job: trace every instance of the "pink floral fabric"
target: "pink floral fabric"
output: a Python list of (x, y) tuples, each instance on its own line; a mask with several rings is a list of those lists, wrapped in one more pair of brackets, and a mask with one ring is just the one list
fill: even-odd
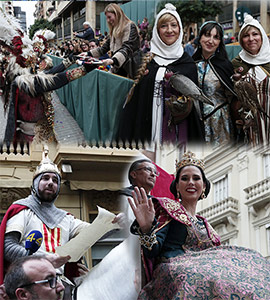
[(216, 300), (270, 300), (270, 263), (262, 256), (257, 252), (253, 250), (234, 246), (219, 246), (199, 251), (189, 251), (182, 255), (162, 261), (155, 269), (153, 274), (153, 278), (143, 289), (140, 294), (138, 300), (207, 300), (211, 299)]

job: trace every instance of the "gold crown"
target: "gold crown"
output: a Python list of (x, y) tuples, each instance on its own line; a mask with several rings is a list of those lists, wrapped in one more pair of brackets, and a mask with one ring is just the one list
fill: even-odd
[(203, 170), (204, 170), (205, 166), (204, 161), (195, 157), (195, 153), (193, 153), (190, 151), (189, 151), (185, 153), (184, 152), (182, 160), (178, 162), (176, 160), (176, 171), (177, 173), (179, 169), (185, 166), (192, 165), (199, 167)]
[(35, 172), (34, 173), (33, 178), (36, 178), (39, 174), (44, 173), (57, 173), (61, 178), (61, 174), (56, 164), (53, 163), (48, 156), (49, 150), (47, 146), (45, 144), (44, 149), (44, 150), (42, 154), (42, 159), (40, 163), (37, 167)]

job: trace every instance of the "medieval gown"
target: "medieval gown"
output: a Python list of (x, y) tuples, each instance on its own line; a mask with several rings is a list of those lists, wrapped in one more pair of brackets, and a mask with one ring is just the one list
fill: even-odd
[[(197, 216), (196, 221), (189, 216), (180, 202), (166, 198), (158, 198), (153, 202), (155, 203), (157, 226), (155, 230), (158, 243), (153, 245), (152, 251), (142, 246), (144, 254), (144, 259), (149, 282), (143, 288), (139, 295), (138, 299), (165, 300), (185, 300), (210, 299), (223, 300), (233, 299), (250, 300), (269, 299), (270, 291), (270, 263), (256, 251), (242, 247), (232, 246), (224, 246), (220, 245), (220, 238), (204, 217)], [(131, 231), (136, 234), (137, 230), (136, 222), (134, 222)]]
[[(165, 99), (166, 87), (163, 80), (159, 81), (156, 81), (156, 77), (157, 73), (162, 66), (156, 62), (154, 57), (147, 67), (149, 71), (140, 82), (135, 89), (133, 97), (123, 111), (120, 122), (119, 137), (123, 142), (141, 141), (142, 143), (155, 141), (154, 129), (158, 131), (155, 135), (159, 135), (159, 142), (184, 143), (188, 141), (195, 141), (200, 142), (204, 141), (203, 123), (199, 118), (195, 108), (193, 107), (189, 115), (177, 125), (172, 124), (168, 124), (170, 117), (170, 113), (165, 104)], [(184, 53), (182, 57), (166, 66), (167, 71), (177, 72), (186, 76), (197, 83), (197, 78), (196, 65), (192, 59), (188, 54)], [(155, 96), (158, 96), (161, 108), (161, 118), (160, 118), (156, 118), (157, 122), (153, 122), (154, 115), (153, 104)], [(158, 107), (157, 103), (154, 107)], [(159, 121), (161, 119), (161, 124)]]
[[(270, 112), (270, 90), (269, 86), (270, 80), (270, 45), (268, 37), (264, 29), (258, 21), (251, 16), (247, 15), (241, 28), (239, 34), (239, 39), (242, 49), (237, 57), (231, 61), (236, 72), (242, 75), (242, 80), (249, 82), (256, 90), (257, 94), (257, 99), (262, 109), (267, 114), (261, 114), (258, 109), (251, 116), (246, 109), (246, 111), (239, 109), (239, 115), (242, 115), (242, 119), (246, 126), (243, 127), (248, 142), (254, 145), (265, 143), (269, 143), (270, 139), (270, 120), (269, 116)], [(255, 27), (261, 32), (261, 46), (257, 54), (250, 54), (244, 47), (241, 38), (241, 32), (248, 26)], [(249, 99), (250, 102), (255, 100)]]
[[(188, 109), (185, 108), (190, 104), (194, 104), (189, 99), (183, 104), (183, 98), (181, 94), (172, 88), (168, 81), (167, 75), (174, 73), (178, 73), (184, 75), (196, 83), (198, 79), (197, 74), (196, 66), (193, 60), (184, 50), (182, 46), (183, 32), (184, 32), (181, 19), (174, 5), (167, 3), (164, 8), (157, 14), (152, 33), (152, 38), (150, 44), (150, 59), (142, 63), (142, 67), (138, 71), (137, 83), (134, 89), (134, 93), (122, 112), (119, 129), (119, 140), (128, 143), (136, 142), (137, 148), (139, 143), (158, 144), (168, 143), (179, 144), (185, 144), (188, 142), (204, 142), (204, 136), (203, 123), (200, 118), (201, 112), (200, 104), (196, 103)], [(162, 19), (164, 15), (171, 15), (173, 20), (177, 21), (179, 28), (179, 34), (176, 40), (172, 43), (166, 44), (159, 35), (158, 22)], [(175, 115), (175, 106), (179, 108)], [(147, 61), (146, 67), (143, 72), (144, 64)]]
[[(218, 146), (224, 143), (232, 142), (234, 139), (234, 125), (231, 118), (230, 109), (230, 104), (234, 95), (233, 86), (230, 78), (233, 73), (233, 69), (232, 64), (227, 60), (218, 58), (213, 56), (206, 60), (203, 59), (196, 61), (198, 73), (198, 77), (199, 85), (202, 89), (205, 95), (209, 97), (214, 104), (214, 107), (207, 104), (203, 104), (203, 109), (205, 133), (205, 142), (214, 146)], [(212, 112), (216, 107), (220, 107), (213, 115)]]

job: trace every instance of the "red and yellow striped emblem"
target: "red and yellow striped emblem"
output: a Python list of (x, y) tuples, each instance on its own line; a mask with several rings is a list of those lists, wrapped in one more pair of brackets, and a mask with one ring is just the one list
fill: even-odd
[(43, 224), (43, 236), (46, 252), (50, 252), (55, 253), (56, 246), (57, 247), (61, 245), (61, 229), (59, 228), (52, 228), (54, 229), (47, 228), (45, 224)]

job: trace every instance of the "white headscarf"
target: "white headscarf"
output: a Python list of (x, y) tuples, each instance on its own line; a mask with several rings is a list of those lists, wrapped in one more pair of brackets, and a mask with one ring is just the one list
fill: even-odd
[[(265, 64), (270, 62), (270, 45), (269, 40), (265, 32), (265, 31), (259, 22), (250, 15), (246, 15), (245, 20), (244, 18), (244, 23), (241, 28), (239, 33), (239, 37), (238, 39), (242, 47), (242, 49), (239, 55), (242, 60), (250, 64), (254, 65), (258, 65)], [(250, 25), (255, 27), (261, 32), (262, 40), (262, 44), (260, 49), (258, 53), (254, 55), (248, 52), (244, 49), (242, 44), (240, 38), (241, 33), (245, 27)]]
[[(182, 46), (183, 30), (183, 29), (180, 17), (176, 10), (175, 6), (170, 3), (165, 4), (165, 8), (160, 11), (156, 17), (155, 24), (153, 29), (153, 33), (151, 41), (151, 49), (150, 51), (154, 54), (163, 58), (168, 59), (176, 60), (182, 56), (184, 51)], [(179, 37), (172, 45), (166, 45), (161, 39), (158, 33), (157, 26), (158, 21), (162, 15), (166, 14), (168, 13), (175, 17), (178, 22), (180, 28), (180, 32)]]

